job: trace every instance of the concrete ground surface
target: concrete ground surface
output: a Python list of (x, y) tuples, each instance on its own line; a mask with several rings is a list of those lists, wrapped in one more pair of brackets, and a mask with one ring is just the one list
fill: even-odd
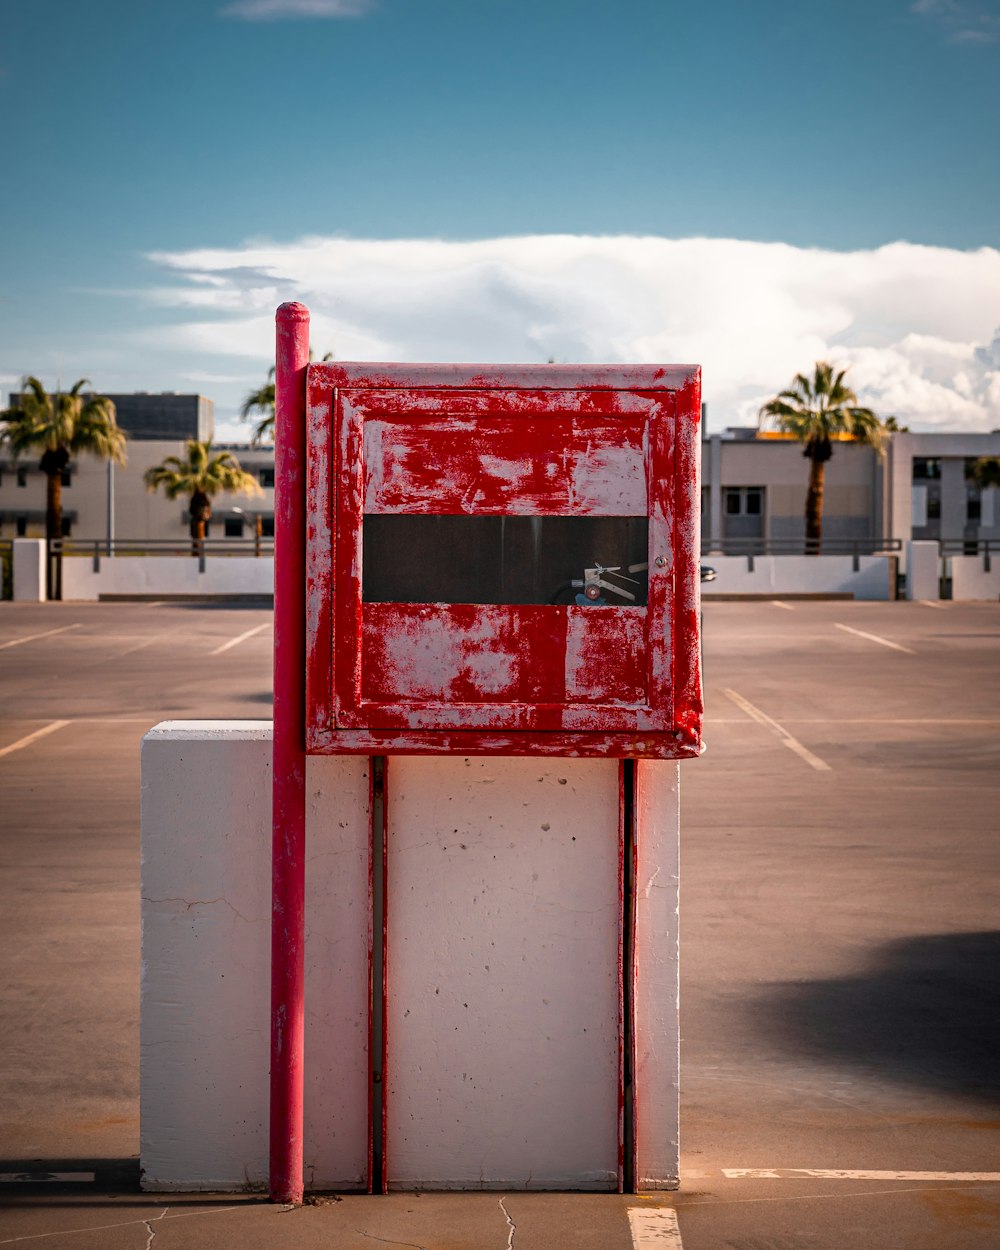
[[(706, 604), (707, 754), (682, 768), (682, 1188), (652, 1197), (527, 1194), (336, 1196), (295, 1211), (272, 1207), (255, 1195), (142, 1195), (137, 1191), (139, 741), (144, 731), (166, 717), (269, 717), (271, 617), (267, 610), (235, 606), (120, 604), (0, 604), (0, 1242), (70, 1250), (229, 1246), (358, 1248), (371, 1246), (605, 1248), (680, 1244), (666, 1222), (630, 1230), (628, 1208), (674, 1211), (684, 1250), (942, 1250), (993, 1250), (1000, 1245), (1000, 604), (876, 603), (793, 601)], [(76, 1181), (11, 1180), (22, 1174), (81, 1174)]]

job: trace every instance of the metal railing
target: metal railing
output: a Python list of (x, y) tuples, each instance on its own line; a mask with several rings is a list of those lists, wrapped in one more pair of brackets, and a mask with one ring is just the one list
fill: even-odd
[(844, 555), (852, 557), (853, 572), (859, 572), (861, 556), (885, 555), (890, 556), (899, 555), (902, 549), (902, 540), (876, 537), (856, 538), (823, 538), (816, 544), (803, 537), (786, 539), (744, 538), (725, 538), (714, 544), (703, 538), (702, 557), (709, 562), (713, 556), (741, 556), (748, 560), (748, 571), (754, 572), (754, 558), (760, 556), (819, 556)]
[(982, 557), (983, 571), (987, 573), (991, 572), (993, 555), (1000, 555), (1000, 540), (994, 539), (943, 539), (938, 541), (939, 552), (942, 560), (958, 556), (965, 556)]
[(51, 540), (49, 544), (50, 557), (87, 557), (91, 559), (94, 572), (99, 572), (102, 559), (113, 558), (179, 556), (197, 558), (202, 572), (207, 558), (225, 557), (256, 558), (273, 555), (274, 538), (252, 537), (248, 539), (227, 538), (198, 540), (190, 538), (166, 539), (82, 539), (66, 538)]

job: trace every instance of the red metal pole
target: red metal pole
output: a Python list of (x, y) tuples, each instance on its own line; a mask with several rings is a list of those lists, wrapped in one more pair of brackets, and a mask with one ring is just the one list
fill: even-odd
[(276, 397), (273, 772), (270, 1136), (269, 1191), (273, 1202), (301, 1203), (303, 1196), (303, 1125), (305, 826), (305, 458), (306, 369), (309, 349), (309, 312), (299, 303), (285, 303), (276, 311)]

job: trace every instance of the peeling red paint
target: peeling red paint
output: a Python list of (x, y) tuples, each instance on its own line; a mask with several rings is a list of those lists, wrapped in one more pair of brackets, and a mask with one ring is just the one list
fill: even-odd
[(274, 679), (270, 1131), (269, 1189), (272, 1201), (301, 1203), (303, 1193), (304, 967), (305, 853), (305, 570), (306, 368), (308, 357), (308, 312), (302, 304), (283, 304), (277, 313), (276, 398), (275, 609)]
[[(307, 747), (316, 753), (441, 751), (683, 757), (700, 751), (698, 460), (700, 371), (689, 366), (419, 366), (322, 363), (308, 369), (309, 430)], [(368, 603), (362, 597), (362, 530), (365, 514), (649, 517), (649, 588), (646, 608), (528, 605)]]

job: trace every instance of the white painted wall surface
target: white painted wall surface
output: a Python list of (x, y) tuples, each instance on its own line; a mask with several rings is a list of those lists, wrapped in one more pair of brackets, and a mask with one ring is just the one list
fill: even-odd
[(983, 556), (961, 556), (949, 557), (948, 562), (951, 580), (951, 599), (956, 600), (989, 600), (996, 601), (1000, 595), (1000, 550), (992, 554), (990, 572), (985, 571)]
[(679, 1182), (679, 764), (669, 761), (637, 761), (635, 790), (636, 828), (635, 945), (636, 952), (635, 1003), (636, 1070), (635, 1074), (636, 1176), (638, 1190), (677, 1189)]
[(750, 571), (747, 556), (724, 556), (712, 554), (704, 556), (704, 562), (717, 570), (717, 580), (703, 588), (703, 598), (707, 600), (715, 595), (728, 594), (780, 595), (784, 594), (851, 593), (861, 600), (886, 600), (893, 597), (895, 560), (888, 556), (860, 556), (858, 572), (853, 571), (853, 558), (849, 555), (794, 556), (753, 556), (754, 570)]
[(908, 600), (936, 600), (940, 598), (940, 582), (941, 562), (938, 543), (934, 541), (923, 541), (913, 540), (905, 543), (906, 557), (906, 596)]
[(173, 595), (257, 594), (264, 596), (273, 594), (273, 556), (253, 557), (211, 556), (206, 557), (204, 574), (199, 572), (199, 560), (193, 557), (165, 556), (101, 558), (99, 571), (95, 573), (91, 557), (66, 557), (63, 561), (62, 600), (96, 600), (101, 595), (156, 595), (166, 597)]
[[(145, 1190), (233, 1189), (266, 1181), (269, 1039), (271, 722), (165, 722), (144, 738), (142, 758), (142, 822), (141, 1159)], [(317, 1189), (363, 1186), (367, 1168), (368, 900), (368, 783), (366, 758), (330, 757), (308, 760), (307, 965), (305, 1175)]]
[(388, 1171), (392, 1188), (616, 1189), (618, 1162), (618, 1010), (619, 854), (617, 761), (398, 757), (388, 760)]
[(44, 540), (30, 539), (14, 539), (12, 546), (12, 597), (14, 601), (25, 601), (38, 602), (46, 600), (45, 552), (46, 545)]

